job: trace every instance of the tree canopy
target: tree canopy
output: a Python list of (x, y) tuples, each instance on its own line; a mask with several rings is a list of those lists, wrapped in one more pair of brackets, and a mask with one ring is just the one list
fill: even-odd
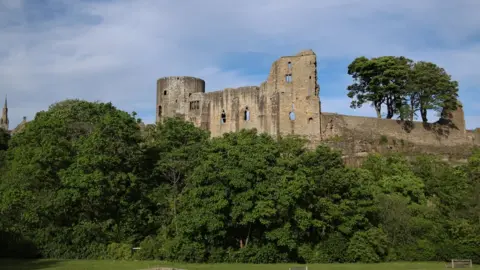
[(458, 101), (458, 83), (452, 80), (450, 75), (442, 68), (433, 63), (422, 61), (415, 62), (405, 57), (384, 56), (375, 58), (357, 57), (348, 67), (348, 73), (353, 79), (353, 83), (347, 87), (348, 92), (347, 96), (352, 99), (351, 108), (359, 108), (366, 103), (374, 107), (378, 118), (382, 118), (382, 109), (386, 108), (386, 118), (391, 119), (396, 115), (403, 119), (413, 121), (418, 111), (423, 122), (428, 122), (427, 111), (435, 111), (441, 114), (457, 109)]

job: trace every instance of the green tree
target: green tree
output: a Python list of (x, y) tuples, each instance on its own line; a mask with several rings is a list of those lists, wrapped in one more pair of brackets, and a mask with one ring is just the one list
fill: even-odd
[(252, 241), (251, 236), (255, 231), (253, 225), (267, 224), (271, 222), (270, 217), (275, 214), (274, 203), (268, 199), (276, 186), (264, 183), (275, 164), (278, 151), (272, 138), (267, 135), (257, 136), (256, 131), (244, 131), (226, 134), (221, 138), (214, 138), (206, 150), (205, 157), (201, 165), (196, 168), (189, 178), (185, 192), (182, 198), (183, 209), (181, 220), (184, 236), (194, 241), (199, 241), (206, 246), (237, 247), (248, 245)]
[(0, 151), (6, 151), (8, 148), (8, 141), (9, 141), (11, 137), (9, 132), (2, 128), (1, 130), (0, 128)]
[(151, 190), (150, 197), (157, 205), (167, 203), (171, 213), (163, 213), (162, 219), (168, 220), (167, 216), (171, 216), (173, 221), (176, 233), (178, 229), (176, 216), (178, 211), (177, 209), (178, 197), (185, 185), (185, 180), (196, 167), (202, 162), (203, 152), (210, 135), (207, 131), (195, 127), (192, 123), (176, 118), (167, 118), (161, 124), (157, 125), (155, 130), (147, 131), (150, 133), (147, 138), (149, 150), (149, 154), (154, 162), (154, 167), (152, 172), (150, 184)]
[(135, 241), (146, 225), (148, 214), (143, 207), (141, 179), (137, 177), (138, 165), (142, 155), (139, 146), (141, 135), (134, 118), (126, 112), (119, 111), (109, 103), (94, 103), (77, 100), (67, 100), (53, 105), (46, 111), (38, 113), (23, 132), (12, 137), (8, 155), (9, 164), (6, 179), (0, 187), (2, 195), (0, 206), (0, 212), (12, 218), (10, 230), (30, 239), (39, 247), (44, 256), (63, 258), (98, 256), (98, 252), (104, 249), (101, 245), (124, 241), (128, 242)]
[[(9, 141), (11, 137), (10, 133), (4, 129), (2, 128), (0, 128), (0, 173), (5, 166), (5, 156), (8, 149)], [(1, 183), (1, 179), (0, 177), (0, 181)]]
[(408, 109), (409, 118), (412, 122), (417, 111), (420, 115), (423, 122), (428, 122), (427, 113), (429, 109), (440, 113), (445, 113), (456, 110), (458, 105), (458, 82), (452, 80), (450, 75), (442, 68), (433, 63), (429, 62), (419, 61), (414, 64), (410, 73), (408, 81), (408, 100), (409, 104)]
[(382, 106), (385, 105), (387, 109), (386, 119), (390, 119), (400, 110), (403, 105), (408, 77), (412, 60), (404, 57), (385, 56), (376, 58), (368, 59), (362, 56), (355, 59), (348, 67), (348, 74), (352, 76), (354, 83), (347, 87), (348, 93), (348, 97), (354, 99), (351, 104), (351, 108), (359, 108), (366, 103), (370, 103), (375, 109), (378, 118), (382, 118)]

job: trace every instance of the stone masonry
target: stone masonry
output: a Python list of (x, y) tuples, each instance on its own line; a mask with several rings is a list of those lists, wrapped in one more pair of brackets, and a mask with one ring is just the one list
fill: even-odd
[[(467, 132), (462, 107), (450, 114), (449, 119), (441, 119), (437, 123), (425, 124), (418, 122), (408, 125), (403, 121), (342, 115), (330, 113), (322, 113), (319, 93), (320, 89), (317, 83), (317, 61), (315, 53), (311, 50), (305, 50), (294, 56), (283, 56), (272, 64), (267, 80), (260, 85), (236, 88), (228, 88), (219, 91), (205, 93), (205, 81), (199, 78), (179, 76), (160, 78), (157, 82), (157, 123), (166, 117), (179, 117), (192, 122), (197, 126), (209, 131), (213, 137), (243, 129), (257, 129), (260, 134), (264, 132), (276, 137), (293, 134), (307, 137), (312, 145), (340, 138), (351, 141), (361, 138), (368, 139), (383, 137), (393, 140), (405, 141), (415, 145), (442, 147), (448, 147), (480, 145), (479, 129)], [(363, 152), (361, 148), (352, 152)]]
[(157, 81), (157, 123), (164, 117), (172, 117), (177, 116), (193, 122), (198, 126), (210, 131), (212, 136), (218, 136), (224, 133), (254, 128), (261, 132), (265, 132), (275, 136), (291, 134), (303, 135), (313, 139), (317, 138), (320, 134), (320, 114), (319, 87), (317, 83), (316, 62), (316, 57), (312, 50), (306, 50), (294, 56), (282, 57), (273, 63), (268, 79), (259, 86), (229, 88), (219, 91), (205, 93), (205, 82), (201, 79), (190, 77), (170, 77), (162, 78)]

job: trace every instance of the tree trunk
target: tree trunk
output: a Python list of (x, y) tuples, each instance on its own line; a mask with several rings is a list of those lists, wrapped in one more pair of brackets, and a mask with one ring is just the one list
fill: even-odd
[(377, 118), (382, 118), (381, 115), (381, 103), (377, 103), (377, 102), (373, 105), (375, 105), (375, 109), (377, 114)]
[(413, 97), (410, 102), (410, 107), (409, 118), (412, 123), (414, 119), (415, 110), (415, 107)]
[(248, 244), (251, 231), (252, 223), (251, 225), (250, 223), (248, 232), (247, 237), (245, 242), (245, 246), (246, 248)]
[(387, 108), (387, 112), (386, 119), (391, 119), (393, 116), (393, 104), (392, 99), (388, 98), (387, 99), (387, 103), (386, 101)]
[(175, 234), (179, 233), (178, 232), (177, 216), (176, 201), (177, 196), (176, 195), (176, 186), (175, 188), (173, 202), (174, 221), (175, 225)]
[(426, 123), (428, 122), (427, 115), (427, 110), (422, 108), (420, 109), (422, 120), (422, 121)]
[(392, 119), (394, 115), (393, 108), (391, 107), (389, 107), (387, 113), (386, 119)]

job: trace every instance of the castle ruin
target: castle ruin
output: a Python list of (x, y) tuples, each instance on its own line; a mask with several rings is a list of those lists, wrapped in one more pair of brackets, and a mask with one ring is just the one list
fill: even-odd
[(282, 57), (274, 63), (267, 81), (258, 86), (231, 88), (219, 91), (205, 93), (205, 82), (201, 79), (190, 77), (170, 77), (162, 78), (157, 81), (157, 123), (164, 117), (173, 117), (178, 116), (194, 123), (199, 127), (209, 130), (212, 136), (218, 136), (224, 133), (254, 128), (261, 132), (265, 132), (274, 136), (279, 135), (293, 134), (306, 136), (311, 140), (319, 139), (321, 127), (321, 108), (319, 100), (319, 85), (317, 84), (316, 57), (312, 50), (300, 52), (297, 56)]
[(195, 77), (177, 76), (160, 78), (157, 82), (156, 104), (156, 121), (160, 122), (166, 117), (179, 117), (192, 122), (198, 127), (208, 130), (214, 138), (225, 133), (254, 128), (260, 133), (264, 132), (276, 137), (293, 134), (305, 137), (314, 145), (324, 142), (341, 141), (350, 145), (352, 155), (371, 151), (367, 145), (377, 138), (386, 138), (391, 141), (397, 141), (418, 146), (447, 148), (460, 146), (471, 147), (480, 144), (480, 130), (470, 131), (466, 130), (462, 105), (454, 112), (450, 113), (449, 119), (441, 119), (436, 123), (427, 124), (420, 122), (408, 123), (398, 120), (343, 115), (332, 113), (322, 112), (319, 94), (320, 88), (317, 82), (317, 61), (315, 53), (311, 50), (305, 50), (293, 56), (283, 56), (272, 64), (267, 80), (260, 85), (236, 88), (227, 88), (221, 91), (205, 92), (205, 81)]

